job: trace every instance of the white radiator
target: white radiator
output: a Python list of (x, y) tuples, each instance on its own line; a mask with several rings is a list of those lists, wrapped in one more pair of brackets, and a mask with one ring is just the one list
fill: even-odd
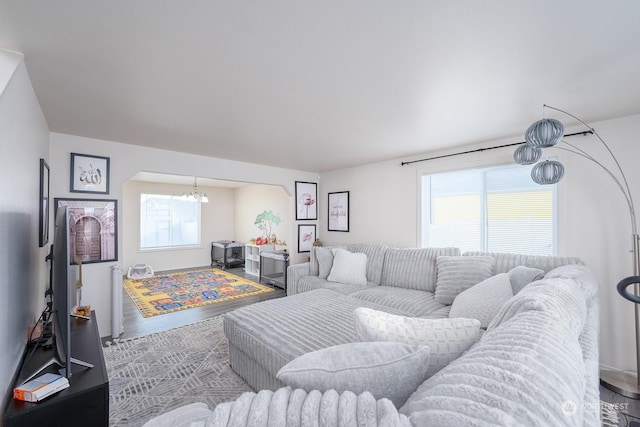
[(119, 337), (124, 331), (123, 323), (122, 306), (123, 303), (122, 298), (122, 269), (120, 265), (116, 265), (112, 267), (112, 329), (111, 336), (115, 338)]

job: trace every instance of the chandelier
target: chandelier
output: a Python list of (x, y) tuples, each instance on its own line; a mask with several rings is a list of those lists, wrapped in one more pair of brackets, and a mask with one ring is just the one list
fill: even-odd
[(208, 203), (208, 197), (206, 193), (202, 193), (198, 190), (197, 183), (197, 177), (194, 177), (194, 185), (193, 189), (189, 192), (183, 194), (183, 197), (195, 200), (197, 200), (203, 203)]

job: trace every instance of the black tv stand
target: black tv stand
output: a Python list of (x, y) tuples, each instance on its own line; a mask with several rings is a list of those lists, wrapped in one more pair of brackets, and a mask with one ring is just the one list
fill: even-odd
[[(70, 387), (38, 403), (33, 403), (10, 399), (3, 416), (5, 427), (18, 426), (108, 426), (109, 408), (108, 400), (109, 392), (108, 378), (95, 314), (92, 310), (90, 320), (71, 318), (71, 350), (74, 355), (90, 364), (93, 368), (73, 363), (71, 369)], [(24, 376), (51, 359), (55, 352), (55, 348), (47, 349), (39, 347), (34, 352), (33, 357), (25, 361), (20, 371), (15, 385), (22, 384)], [(46, 367), (43, 372), (56, 372), (55, 363)]]

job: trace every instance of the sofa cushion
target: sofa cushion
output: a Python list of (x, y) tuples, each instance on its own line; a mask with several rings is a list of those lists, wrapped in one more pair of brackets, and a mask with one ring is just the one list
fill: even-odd
[(348, 284), (361, 285), (366, 285), (367, 283), (366, 271), (367, 265), (367, 255), (363, 253), (352, 253), (343, 249), (332, 249), (334, 258), (332, 267), (327, 279), (328, 281)]
[(367, 281), (379, 285), (381, 281), (382, 272), (385, 253), (388, 248), (388, 246), (380, 244), (351, 244), (347, 246), (347, 250), (354, 253), (363, 253), (367, 255), (367, 269), (366, 273)]
[(381, 285), (428, 291), (435, 291), (436, 275), (436, 260), (438, 256), (451, 256), (460, 255), (459, 248), (391, 248), (386, 251), (381, 281)]
[(342, 294), (348, 295), (370, 287), (378, 287), (371, 283), (367, 283), (367, 285), (359, 285), (336, 282), (331, 282), (326, 279), (322, 279), (317, 276), (306, 276), (300, 278), (298, 284), (298, 293), (311, 291), (318, 289), (329, 289)]
[(503, 305), (487, 328), (487, 332), (496, 329), (521, 313), (535, 311), (551, 313), (560, 321), (565, 322), (567, 327), (577, 334), (582, 330), (586, 321), (586, 302), (585, 294), (579, 287), (576, 280), (564, 277), (546, 278), (532, 283), (517, 294), (517, 298), (513, 298)]
[(493, 274), (494, 261), (492, 257), (482, 256), (474, 257), (452, 256), (439, 256), (436, 261), (437, 273), (435, 295), (436, 300), (441, 303), (447, 305), (452, 304), (455, 298), (459, 293), (484, 280), (492, 276)]
[(334, 255), (332, 250), (328, 248), (321, 247), (317, 247), (315, 250), (316, 257), (318, 262), (318, 277), (322, 279), (326, 279), (330, 273), (332, 268)]
[(519, 266), (514, 268), (508, 272), (509, 275), (513, 293), (514, 295), (521, 291), (526, 285), (536, 280), (540, 279), (545, 276), (545, 271), (541, 269), (534, 268), (523, 266)]
[(326, 246), (322, 247), (318, 246), (312, 246), (310, 251), (309, 270), (309, 275), (319, 276), (319, 265), (317, 255), (317, 249), (320, 248), (328, 249), (339, 248), (345, 249), (348, 247), (345, 245), (332, 245), (330, 246)]
[(481, 327), (486, 328), (503, 306), (513, 295), (509, 273), (502, 273), (491, 277), (483, 281), (460, 293), (454, 300), (450, 310), (449, 317), (453, 318), (458, 317), (477, 319), (481, 322)]
[(597, 299), (598, 289), (597, 279), (592, 271), (583, 265), (565, 265), (556, 268), (546, 273), (543, 279), (563, 279), (573, 281), (580, 286), (581, 291), (585, 293), (585, 297), (590, 303), (593, 299)]
[(366, 301), (382, 305), (387, 307), (391, 307), (405, 311), (416, 317), (430, 316), (437, 317), (447, 317), (448, 307), (435, 300), (434, 293), (430, 292), (387, 286), (373, 286), (359, 289), (349, 294), (351, 296)]
[(479, 336), (480, 324), (479, 320), (458, 318), (454, 319), (428, 319), (396, 315), (368, 308), (361, 307), (355, 310), (355, 321), (357, 335), (361, 341), (384, 341), (401, 342), (414, 345), (427, 345), (432, 353), (426, 376), (431, 376), (454, 360), (475, 343)]
[(494, 270), (494, 274), (509, 272), (509, 271), (518, 266), (524, 266), (541, 269), (547, 272), (564, 265), (584, 264), (579, 258), (575, 257), (547, 256), (492, 252), (468, 251), (461, 255), (474, 257), (481, 256), (491, 256), (495, 261)]
[(308, 392), (315, 390), (322, 392), (333, 389), (340, 393), (348, 390), (358, 394), (368, 391), (377, 399), (388, 398), (399, 408), (424, 379), (429, 363), (429, 348), (425, 346), (410, 345), (396, 342), (356, 342), (331, 347), (302, 355), (283, 366), (277, 374), (277, 378), (293, 388), (300, 388)]

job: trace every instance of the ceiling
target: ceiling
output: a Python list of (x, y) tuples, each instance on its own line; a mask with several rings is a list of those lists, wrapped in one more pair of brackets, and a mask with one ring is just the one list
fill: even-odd
[(505, 0), (403, 0), (255, 1), (181, 0), (0, 0), (0, 47), (24, 53), (26, 66), (51, 131), (306, 171), (321, 172), (395, 158), (406, 160), (428, 151), (509, 137), (520, 138), (530, 123), (541, 118), (544, 102), (569, 111), (588, 122), (640, 113), (640, 3), (636, 0), (605, 1)]

